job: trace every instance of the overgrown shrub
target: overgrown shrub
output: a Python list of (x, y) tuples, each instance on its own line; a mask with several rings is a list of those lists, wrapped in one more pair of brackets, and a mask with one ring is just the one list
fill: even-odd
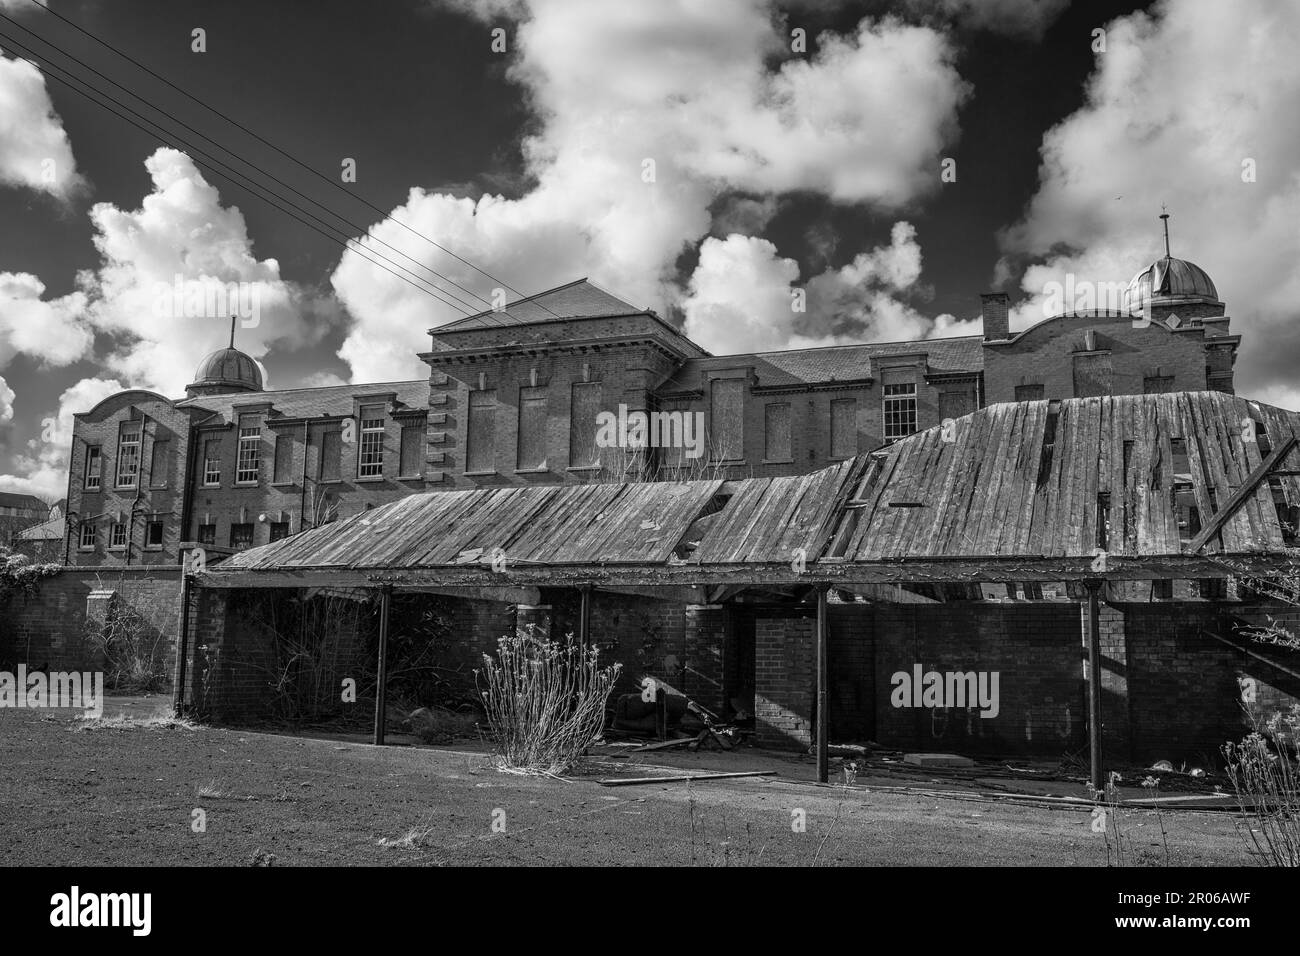
[(570, 635), (563, 643), (538, 640), (530, 636), (509, 636), (500, 638), (496, 658), (483, 654), (484, 667), (476, 672), (490, 736), (496, 744), (498, 768), (512, 772), (557, 775), (572, 768), (603, 730), (606, 702), (619, 674), (620, 664), (599, 667), (597, 648), (583, 649)]
[(168, 682), (164, 634), (130, 605), (116, 602), (107, 621), (91, 618), (82, 622), (87, 646), (104, 661), (106, 686), (115, 690), (136, 693), (158, 691)]
[(1300, 738), (1300, 705), (1296, 705), (1288, 712), (1278, 712), (1266, 720), (1248, 711), (1254, 730), (1239, 742), (1226, 744), (1223, 749), (1227, 765), (1227, 771), (1246, 822), (1240, 829), (1249, 846), (1267, 866), (1300, 867), (1300, 763), (1297, 759), (1296, 743)]

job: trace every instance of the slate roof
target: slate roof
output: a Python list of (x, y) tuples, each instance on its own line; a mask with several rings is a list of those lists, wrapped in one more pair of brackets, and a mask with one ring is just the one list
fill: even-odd
[(234, 406), (269, 402), (276, 413), (275, 417), (298, 418), (311, 418), (340, 415), (353, 415), (354, 395), (391, 392), (396, 393), (398, 402), (422, 410), (427, 408), (428, 396), (428, 379), (404, 382), (344, 385), (200, 396), (178, 402), (177, 407), (206, 409), (219, 415), (227, 421), (232, 420)]
[(509, 303), (501, 311), (489, 310), (459, 319), (431, 330), (433, 334), (524, 324), (544, 323), (569, 318), (585, 318), (639, 314), (646, 311), (598, 287), (585, 278)]
[(753, 365), (758, 387), (766, 387), (862, 380), (871, 376), (871, 359), (886, 359), (896, 356), (925, 353), (929, 370), (935, 372), (978, 372), (983, 370), (983, 339), (980, 335), (949, 338), (885, 343), (870, 343), (757, 353), (688, 360), (659, 388), (665, 394), (700, 389), (704, 370)]

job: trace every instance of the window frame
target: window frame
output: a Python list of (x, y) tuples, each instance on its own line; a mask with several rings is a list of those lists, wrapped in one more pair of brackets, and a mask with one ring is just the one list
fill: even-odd
[[(918, 385), (914, 382), (887, 383), (882, 385), (882, 440), (886, 443), (893, 443), (918, 432)], [(911, 430), (899, 434), (897, 421), (892, 429), (890, 420), (891, 410), (895, 416), (904, 416), (902, 421), (906, 422), (907, 405), (910, 401), (910, 410)], [(891, 393), (890, 389), (902, 389), (908, 391)]]
[[(201, 481), (201, 487), (209, 488), (220, 487), (221, 481), (221, 440), (217, 438), (209, 438), (204, 440), (203, 451), (203, 471)], [(215, 447), (216, 455), (212, 457), (208, 456), (209, 446)], [(210, 466), (215, 465), (215, 470)], [(215, 478), (210, 477), (215, 473)]]
[[(128, 547), (126, 522), (118, 521), (112, 524), (110, 528), (109, 542), (107, 548), (108, 551), (124, 551)], [(120, 533), (121, 543), (116, 543)]]
[[(91, 445), (87, 444), (85, 460), (83, 467), (83, 492), (102, 492), (103, 464), (102, 445)], [(91, 467), (93, 461), (97, 466), (92, 476)], [(91, 483), (93, 477), (93, 486)]]
[[(143, 436), (143, 422), (127, 421), (119, 424), (118, 447), (114, 478), (114, 489), (132, 489), (138, 487), (140, 478), (141, 451)], [(126, 482), (122, 480), (124, 461), (133, 460), (134, 467), (130, 475), (130, 481)], [(125, 457), (127, 449), (133, 449), (133, 455), (130, 460)], [(134, 428), (134, 438), (128, 441), (129, 428)]]
[[(387, 421), (383, 404), (366, 404), (359, 407), (357, 416), (358, 426), (356, 470), (357, 481), (375, 481), (383, 479)], [(367, 413), (377, 409), (379, 413), (377, 417), (367, 417)], [(371, 456), (375, 460), (367, 461), (367, 456)], [(377, 436), (378, 442), (377, 447), (373, 443)], [(368, 473), (364, 472), (366, 468), (373, 469)], [(368, 444), (372, 446), (367, 451)]]
[[(260, 481), (260, 470), (262, 435), (262, 428), (260, 422), (253, 425), (246, 425), (242, 421), (237, 425), (238, 435), (234, 485), (249, 487), (258, 485)], [(241, 475), (247, 474), (251, 470), (252, 478), (241, 478)], [(252, 469), (244, 467), (249, 459), (252, 463)], [(246, 459), (245, 449), (251, 449), (251, 452)]]
[(97, 546), (97, 528), (93, 522), (86, 522), (81, 525), (79, 530), (78, 547), (78, 551), (94, 551)]
[[(145, 522), (145, 537), (144, 550), (151, 551), (160, 551), (164, 548), (165, 536), (165, 522), (160, 519), (154, 519)], [(157, 543), (152, 543), (151, 539), (154, 529), (157, 529)]]

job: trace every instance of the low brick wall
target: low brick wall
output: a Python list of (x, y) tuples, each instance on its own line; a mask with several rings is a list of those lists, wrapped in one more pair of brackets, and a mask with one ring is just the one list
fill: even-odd
[(175, 643), (180, 617), (180, 571), (179, 567), (148, 566), (116, 569), (110, 571), (69, 568), (39, 582), (35, 595), (16, 595), (0, 613), (0, 665), (26, 664), (29, 669), (70, 670), (99, 669), (104, 665), (86, 641), (84, 630), (88, 606), (93, 614), (103, 614), (108, 595), (92, 600), (92, 592), (112, 592), (112, 607), (132, 611), (144, 619), (148, 637), (158, 640), (158, 650), (166, 675), (172, 675), (175, 661)]

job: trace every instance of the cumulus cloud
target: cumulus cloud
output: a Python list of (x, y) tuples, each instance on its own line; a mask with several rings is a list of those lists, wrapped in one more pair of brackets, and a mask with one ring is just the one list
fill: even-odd
[(978, 331), (978, 323), (961, 322), (946, 314), (932, 320), (918, 311), (908, 300), (926, 291), (917, 284), (921, 273), (921, 252), (913, 225), (898, 221), (891, 231), (891, 243), (859, 254), (849, 264), (813, 276), (802, 289), (797, 284), (800, 269), (794, 260), (780, 256), (775, 246), (765, 239), (736, 235), (705, 239), (684, 305), (687, 334), (709, 350), (720, 354), (872, 341), (889, 341), (966, 334)]
[[(73, 415), (90, 409), (106, 398), (122, 390), (125, 386), (116, 379), (86, 378), (66, 389), (60, 396), (58, 408), (43, 420), (41, 436), (28, 442), (27, 453), (15, 456), (16, 474), (0, 474), (0, 490), (31, 494), (50, 499), (59, 499), (66, 493), (73, 428)], [(4, 388), (0, 388), (1, 401)]]
[(104, 361), (108, 369), (134, 385), (173, 395), (182, 394), (203, 354), (227, 344), (231, 315), (238, 315), (237, 345), (257, 360), (274, 344), (296, 346), (318, 337), (333, 318), (330, 304), (282, 278), (277, 260), (256, 258), (242, 214), (236, 206), (222, 206), (217, 189), (208, 183), (185, 153), (161, 147), (144, 162), (154, 187), (136, 210), (125, 210), (108, 203), (95, 204), (90, 214), (101, 265), (79, 277), (90, 323), (114, 342)]
[(16, 396), (15, 392), (9, 386), (4, 378), (0, 375), (0, 424), (6, 424), (12, 421), (14, 416), (14, 403)]
[[(938, 186), (939, 150), (955, 133), (955, 113), (968, 90), (953, 66), (954, 51), (942, 32), (889, 18), (863, 21), (847, 35), (823, 34), (813, 56), (793, 56), (783, 24), (764, 0), (604, 2), (600, 0), (530, 0), (526, 3), (454, 4), (494, 25), (493, 17), (513, 16), (509, 76), (525, 89), (540, 128), (521, 143), (532, 188), (517, 199), (490, 195), (474, 200), (415, 189), (393, 215), (528, 294), (584, 274), (639, 304), (662, 307), (676, 298), (676, 258), (711, 232), (710, 208), (719, 197), (738, 192), (762, 198), (790, 191), (815, 191), (835, 201), (898, 210)], [(422, 332), (459, 314), (348, 252), (333, 276), (333, 287), (357, 322), (340, 353), (360, 379), (405, 377), (422, 371), (413, 351), (428, 346)], [(399, 226), (382, 222), (370, 232), (486, 296), (494, 283), (428, 246)]]
[(6, 57), (0, 49), (0, 184), (29, 188), (64, 200), (84, 186), (84, 181), (78, 172), (70, 144), (60, 118), (55, 112), (46, 87), (44, 77), (37, 68), (23, 60)]
[(1070, 0), (909, 0), (908, 6), (913, 12), (935, 15), (972, 29), (986, 30), (1007, 35), (1022, 35), (1029, 38), (1039, 38), (1046, 29), (1069, 5)]
[(1107, 51), (1098, 55), (1084, 106), (1044, 135), (1039, 187), (1023, 220), (1003, 234), (1007, 273), (1020, 272), (1032, 314), (1048, 280), (1062, 281), (1068, 272), (1093, 281), (1124, 282), (1164, 251), (1158, 216), (1161, 202), (1169, 205), (1173, 255), (1193, 260), (1210, 274), (1243, 340), (1236, 378), (1238, 390), (1300, 407), (1293, 379), (1300, 334), (1300, 184), (1295, 158), (1300, 152), (1300, 128), (1294, 106), (1300, 99), (1300, 77), (1290, 45), (1277, 38), (1300, 35), (1300, 6), (1253, 0), (1227, 5), (1207, 0), (1164, 0), (1147, 13), (1135, 13), (1107, 24)]
[(46, 287), (36, 276), (25, 273), (0, 272), (0, 368), (4, 368), (16, 353), (23, 353), (51, 366), (63, 366), (89, 356), (93, 345), (93, 332), (85, 320), (86, 296), (80, 292), (49, 300), (42, 299)]

